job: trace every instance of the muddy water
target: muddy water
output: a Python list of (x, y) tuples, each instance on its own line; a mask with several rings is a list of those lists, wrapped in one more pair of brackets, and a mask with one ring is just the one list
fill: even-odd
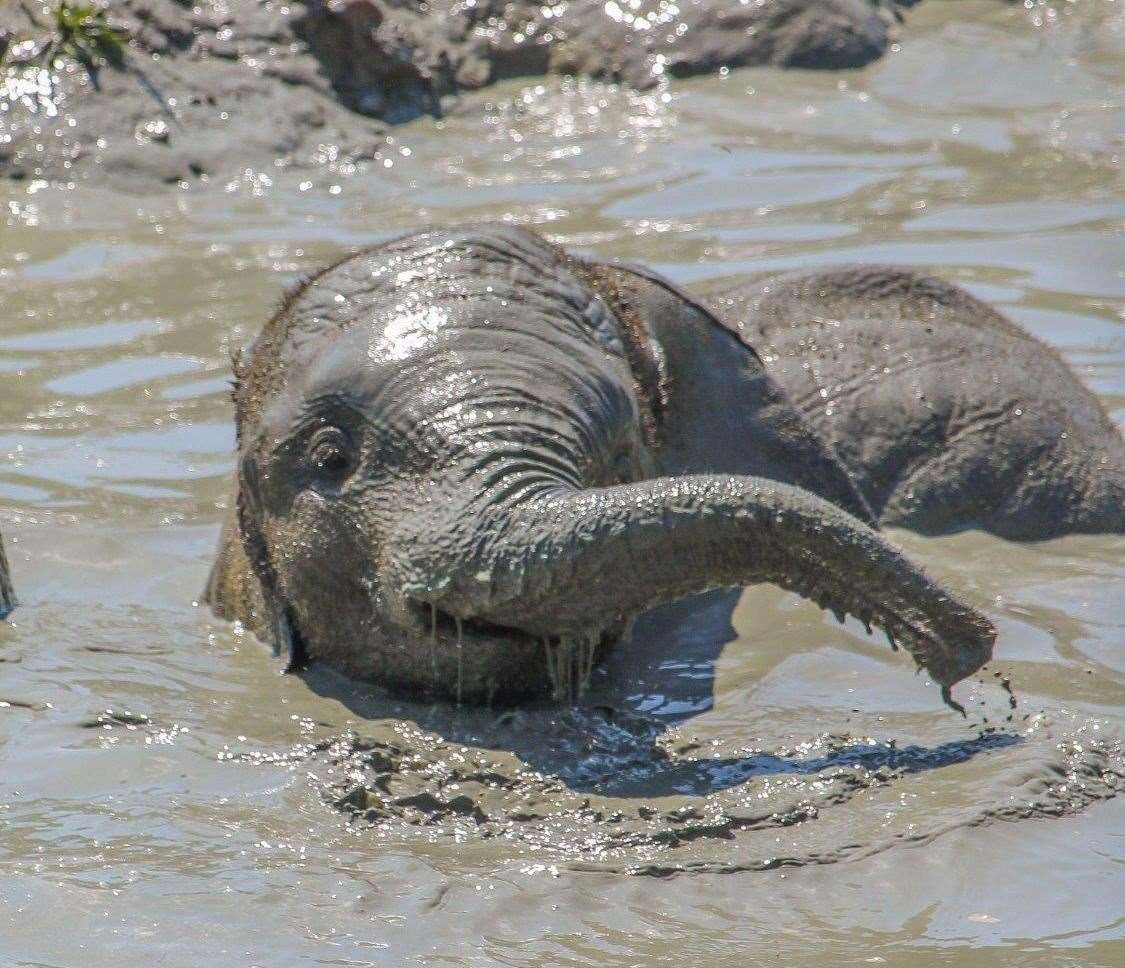
[[(408, 706), (320, 671), (284, 678), (266, 650), (195, 608), (226, 502), (233, 433), (226, 384), (229, 352), (260, 324), (286, 283), (347, 248), (431, 221), (510, 217), (577, 247), (646, 261), (701, 289), (748, 272), (853, 260), (930, 266), (994, 303), (1061, 351), (1125, 423), (1125, 198), (1120, 167), (1125, 26), (1117, 4), (1090, 1), (1056, 7), (929, 3), (915, 12), (901, 49), (862, 73), (743, 72), (637, 96), (587, 84), (497, 89), (456, 116), (395, 131), (395, 163), (379, 171), (250, 172), (230, 183), (151, 198), (22, 184), (2, 189), (0, 519), (23, 605), (0, 637), (0, 963), (49, 965), (194, 964), (663, 964), (1122, 965), (1125, 952), (1125, 766), (1118, 746), (1125, 721), (1125, 542), (1084, 536), (1024, 547), (972, 533), (934, 541), (898, 534), (909, 550), (989, 612), (1001, 629), (997, 662), (957, 691), (971, 718), (956, 718), (900, 655), (773, 588), (743, 592), (730, 622), (721, 596), (662, 637), (645, 628), (596, 678), (592, 701), (580, 711), (485, 712)], [(1010, 675), (1020, 701), (1013, 710), (1000, 681)]]

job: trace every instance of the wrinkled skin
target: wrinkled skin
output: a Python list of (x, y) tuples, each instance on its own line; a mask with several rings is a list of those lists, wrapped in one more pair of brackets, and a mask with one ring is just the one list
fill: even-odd
[(852, 266), (772, 279), (740, 286), (710, 299), (709, 308), (759, 353), (800, 411), (842, 461), (880, 522), (933, 534), (978, 527), (1013, 540), (1045, 539), (1068, 533), (1125, 533), (1125, 441), (1095, 396), (1083, 386), (1056, 353), (957, 286), (910, 271), (880, 266)]
[(9, 567), (1, 538), (0, 540), (0, 619), (6, 618), (16, 606), (17, 601), (11, 581)]
[(928, 578), (874, 530), (871, 510), (839, 461), (747, 347), (690, 298), (645, 271), (584, 262), (521, 230), (487, 226), (431, 231), (376, 247), (330, 267), (293, 292), (235, 367), (238, 436), (237, 515), (227, 526), (206, 596), (219, 615), (237, 620), (288, 653), (294, 666), (313, 658), (402, 692), (434, 694), (474, 701), (513, 701), (551, 691), (567, 700), (580, 693), (593, 665), (648, 608), (713, 589), (770, 581), (884, 629), (926, 667), (944, 691), (989, 660), (995, 632), (987, 620)]

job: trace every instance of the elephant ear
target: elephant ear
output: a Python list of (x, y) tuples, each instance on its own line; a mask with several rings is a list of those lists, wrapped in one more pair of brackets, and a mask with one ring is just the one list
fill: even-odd
[(0, 539), (0, 619), (7, 617), (16, 606), (17, 601), (11, 581), (9, 568), (2, 541)]
[(626, 323), (624, 328), (634, 339), (640, 329), (655, 345), (662, 367), (662, 407), (658, 423), (658, 455), (662, 474), (723, 473), (759, 477), (797, 486), (831, 501), (872, 527), (878, 526), (868, 503), (832, 447), (794, 405), (784, 388), (769, 374), (760, 356), (737, 329), (723, 323), (693, 298), (651, 270), (635, 265), (586, 263), (586, 279)]
[[(275, 655), (285, 654), (287, 660), (285, 673), (297, 671), (307, 666), (308, 658), (304, 641), (297, 628), (292, 611), (281, 594), (260, 525), (261, 511), (253, 484), (253, 468), (248, 461), (240, 461), (234, 504), (235, 511), (224, 524), (218, 553), (202, 597), (219, 618), (239, 622), (272, 647)], [(252, 478), (248, 487), (247, 473)]]
[(237, 511), (241, 542), (253, 574), (257, 578), (261, 594), (263, 630), (276, 654), (286, 656), (285, 673), (299, 671), (308, 665), (307, 651), (293, 614), (281, 591), (261, 526), (262, 516), (255, 466), (252, 460), (242, 459), (239, 468)]

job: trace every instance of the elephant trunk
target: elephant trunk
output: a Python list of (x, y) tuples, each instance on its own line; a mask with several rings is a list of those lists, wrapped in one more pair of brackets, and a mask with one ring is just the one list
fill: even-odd
[(943, 697), (952, 705), (948, 687), (979, 669), (990, 657), (996, 633), (990, 621), (931, 580), (879, 534), (833, 504), (792, 486), (754, 477), (701, 475), (658, 479), (589, 490), (557, 489), (522, 499), (493, 517), (474, 553), (451, 568), (414, 559), (429, 578), (409, 583), (407, 594), (461, 619), (475, 619), (541, 636), (587, 640), (656, 605), (715, 588), (770, 582), (805, 596), (843, 619), (845, 612), (884, 629), (893, 644), (899, 640), (943, 687)]

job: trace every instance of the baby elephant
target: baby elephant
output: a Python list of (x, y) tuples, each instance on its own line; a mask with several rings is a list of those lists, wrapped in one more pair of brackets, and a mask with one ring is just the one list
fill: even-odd
[[(814, 407), (796, 405), (742, 336), (773, 304), (759, 292), (727, 296), (743, 329), (728, 329), (700, 304), (645, 270), (590, 261), (564, 252), (531, 233), (506, 227), (476, 226), (421, 232), (348, 257), (295, 288), (236, 365), (237, 497), (205, 595), (218, 615), (239, 621), (301, 665), (310, 657), (399, 691), (484, 702), (521, 700), (550, 691), (566, 700), (580, 693), (594, 666), (639, 614), (657, 605), (717, 588), (772, 581), (834, 611), (881, 627), (926, 667), (952, 705), (948, 688), (989, 660), (996, 631), (986, 619), (926, 576), (874, 529), (888, 505), (866, 476), (864, 437), (889, 428), (862, 429), (860, 417), (847, 418), (857, 440), (841, 440)], [(964, 489), (960, 476), (984, 471), (934, 452), (926, 480), (945, 474), (950, 493)], [(900, 301), (892, 325), (911, 311), (938, 331), (942, 301), (919, 295)], [(1034, 357), (1031, 340), (981, 307), (989, 325)], [(993, 416), (992, 439), (1003, 440), (1017, 417), (1000, 409)], [(1059, 398), (1086, 401), (1066, 372)], [(977, 386), (982, 411), (995, 385), (968, 383), (963, 398)], [(1063, 486), (1025, 476), (1022, 489)], [(948, 353), (956, 354), (963, 336), (949, 328)], [(768, 333), (774, 339), (787, 316), (780, 308)], [(933, 404), (907, 395), (903, 410)], [(1084, 428), (1094, 418), (1079, 408), (1073, 418)], [(950, 448), (962, 437), (925, 437)], [(1014, 451), (997, 446), (997, 459), (1009, 460)], [(1058, 363), (1040, 347), (1044, 367)], [(909, 467), (924, 466), (913, 449)]]

